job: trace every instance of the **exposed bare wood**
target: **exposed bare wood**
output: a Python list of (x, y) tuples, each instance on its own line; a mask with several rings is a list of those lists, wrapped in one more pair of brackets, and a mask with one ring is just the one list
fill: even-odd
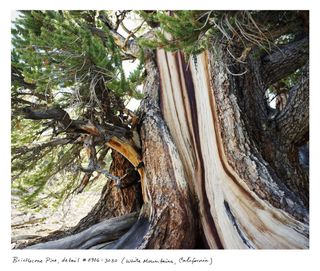
[(137, 218), (137, 213), (132, 213), (123, 216), (112, 218), (94, 225), (87, 229), (79, 233), (60, 239), (43, 243), (41, 243), (27, 247), (27, 249), (87, 249), (97, 244), (105, 242), (114, 240), (118, 238), (122, 235), (133, 225)]
[[(268, 169), (258, 166), (259, 161), (249, 149), (247, 143), (240, 143), (239, 139), (245, 139), (243, 126), (234, 126), (239, 119), (239, 109), (230, 106), (223, 108), (219, 95), (222, 99), (227, 78), (227, 73), (220, 69), (220, 73), (212, 73), (213, 86), (210, 80), (210, 68), (205, 54), (198, 56), (196, 62), (192, 61), (188, 70), (180, 55), (158, 50), (158, 64), (160, 69), (162, 93), (161, 100), (162, 110), (164, 117), (176, 144), (184, 165), (189, 185), (194, 187), (194, 191), (199, 199), (200, 217), (208, 245), (212, 248), (301, 248), (308, 247), (308, 225), (297, 220), (287, 212), (276, 207), (267, 202), (257, 190), (240, 174), (239, 167), (242, 163), (250, 173), (250, 182), (255, 182), (260, 179), (264, 179), (265, 185), (271, 185), (273, 181), (271, 175), (268, 176)], [(232, 168), (229, 160), (232, 156), (225, 154), (225, 149), (237, 151), (239, 168)], [(227, 131), (221, 131), (221, 126), (229, 132), (234, 132), (228, 135), (228, 142), (221, 135)], [(281, 194), (281, 188), (273, 183), (273, 189)], [(216, 101), (218, 99), (220, 109), (217, 108)], [(223, 116), (217, 114), (223, 111)]]

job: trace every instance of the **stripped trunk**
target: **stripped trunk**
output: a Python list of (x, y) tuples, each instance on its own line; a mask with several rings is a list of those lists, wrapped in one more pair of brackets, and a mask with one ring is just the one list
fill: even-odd
[[(296, 172), (291, 172), (291, 179), (286, 182), (281, 179), (282, 175), (276, 172), (277, 168), (266, 160), (268, 156), (263, 142), (274, 138), (267, 138), (273, 131), (266, 129), (260, 131), (260, 135), (251, 136), (260, 127), (251, 127), (257, 124), (263, 126), (263, 121), (269, 121), (267, 118), (255, 123), (250, 122), (250, 114), (243, 114), (240, 93), (248, 90), (242, 88), (251, 86), (252, 92), (257, 85), (254, 60), (251, 72), (240, 80), (227, 72), (227, 55), (218, 57), (210, 51), (196, 57), (187, 65), (182, 54), (157, 50), (157, 67), (150, 59), (147, 66), (149, 78), (145, 87), (147, 99), (142, 109), (144, 113), (141, 127), (142, 155), (145, 167), (142, 182), (145, 207), (138, 222), (113, 248), (194, 248), (199, 226), (202, 231), (204, 244), (210, 248), (308, 248), (308, 210), (304, 200), (307, 193), (305, 181), (295, 182)], [(195, 222), (200, 216), (200, 226)], [(298, 194), (297, 187), (301, 190)]]
[(250, 137), (250, 133), (245, 124), (246, 120), (239, 104), (239, 94), (241, 87), (237, 83), (238, 78), (227, 73), (226, 62), (209, 52), (199, 56), (187, 66), (181, 54), (173, 54), (159, 51), (158, 56), (162, 85), (161, 94), (161, 106), (164, 117), (176, 144), (183, 163), (189, 186), (193, 189), (193, 194), (198, 198), (201, 223), (209, 248), (308, 248), (308, 215), (303, 203), (286, 185), (282, 183), (274, 170), (259, 152), (256, 142)]

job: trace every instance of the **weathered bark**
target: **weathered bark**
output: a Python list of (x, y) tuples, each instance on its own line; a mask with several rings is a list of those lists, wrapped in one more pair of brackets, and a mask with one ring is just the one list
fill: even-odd
[[(141, 192), (138, 184), (139, 176), (136, 171), (132, 171), (132, 173), (123, 178), (119, 186), (115, 180), (109, 180), (104, 187), (99, 200), (86, 217), (80, 220), (76, 227), (72, 230), (72, 234), (78, 233), (97, 223), (99, 223), (103, 220), (131, 213), (137, 211), (139, 211), (141, 202)], [(131, 163), (125, 158), (117, 152), (112, 152), (113, 162), (110, 167), (110, 173), (115, 176), (120, 177), (124, 176), (129, 171), (133, 169)]]
[(270, 85), (275, 82), (285, 77), (299, 68), (305, 64), (308, 59), (309, 55), (309, 37), (305, 37), (305, 38), (281, 47), (276, 49), (272, 54), (268, 54), (262, 58), (262, 72), (264, 81), (266, 85)]
[(288, 99), (285, 107), (276, 117), (276, 122), (277, 128), (283, 137), (286, 138), (287, 144), (291, 144), (300, 145), (304, 144), (308, 140), (309, 126), (309, 75), (308, 68), (303, 76), (300, 84), (295, 86), (290, 90)]
[(181, 161), (175, 145), (172, 140), (171, 136), (162, 118), (159, 108), (159, 80), (158, 71), (153, 59), (149, 58), (146, 64), (148, 75), (147, 81), (145, 85), (145, 90), (147, 97), (142, 108), (143, 112), (143, 117), (141, 126), (142, 156), (143, 156), (144, 168), (141, 181), (144, 204), (139, 219), (133, 228), (117, 242), (108, 247), (109, 248), (185, 248), (192, 248), (195, 244), (195, 222), (189, 194), (189, 190)]

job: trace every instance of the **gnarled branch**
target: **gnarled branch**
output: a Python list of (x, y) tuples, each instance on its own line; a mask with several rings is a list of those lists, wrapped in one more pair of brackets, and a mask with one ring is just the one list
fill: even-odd
[(285, 77), (304, 65), (305, 65), (308, 60), (309, 56), (309, 39), (310, 38), (306, 37), (302, 39), (291, 43), (276, 49), (276, 51), (263, 57), (262, 60), (262, 67), (261, 71), (263, 80), (266, 86), (268, 86), (276, 82)]
[(22, 113), (26, 119), (40, 120), (43, 119), (53, 119), (60, 122), (63, 126), (65, 128), (69, 127), (72, 121), (70, 118), (69, 114), (64, 110), (60, 108), (48, 108), (50, 109), (36, 111), (31, 109), (30, 107), (26, 107), (22, 109)]

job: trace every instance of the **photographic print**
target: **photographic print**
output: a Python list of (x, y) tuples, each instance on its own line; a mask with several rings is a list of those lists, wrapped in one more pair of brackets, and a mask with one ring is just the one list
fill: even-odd
[(264, 249), (309, 249), (309, 10), (28, 10), (12, 11), (11, 52), (11, 244), (12, 249)]

